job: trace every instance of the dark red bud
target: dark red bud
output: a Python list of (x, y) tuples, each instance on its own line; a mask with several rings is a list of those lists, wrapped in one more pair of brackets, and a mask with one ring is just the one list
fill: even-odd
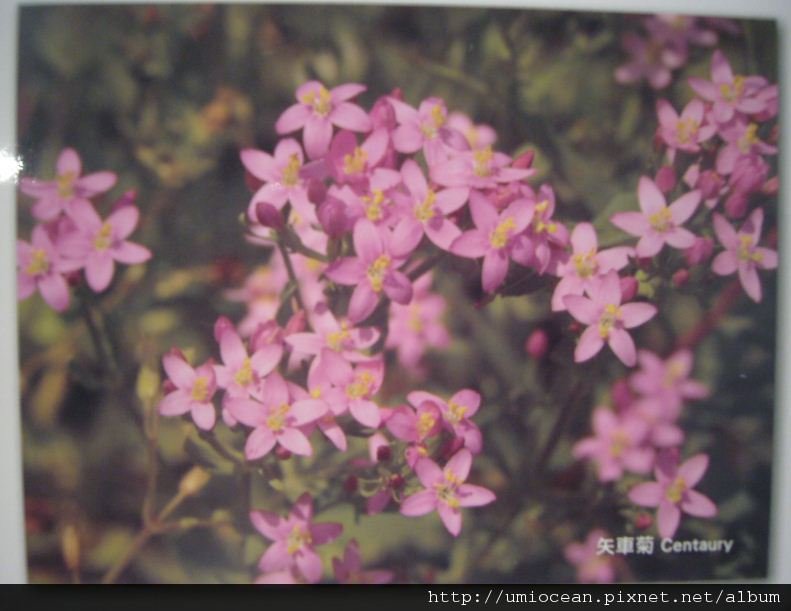
[(327, 192), (327, 187), (323, 182), (317, 179), (311, 179), (308, 184), (307, 193), (309, 201), (315, 205), (319, 205), (325, 200)]
[(636, 278), (632, 276), (621, 277), (620, 282), (622, 298), (622, 302), (632, 301), (637, 293), (639, 286), (639, 284)]
[(358, 487), (358, 480), (356, 476), (350, 474), (345, 480), (343, 484), (343, 488), (346, 493), (351, 494), (357, 491)]
[(653, 519), (651, 515), (646, 513), (641, 513), (636, 516), (635, 521), (635, 527), (640, 530), (645, 530), (649, 528), (653, 523)]
[(531, 149), (519, 155), (512, 163), (512, 167), (522, 169), (527, 169), (532, 167), (535, 157), (535, 151)]
[(525, 343), (525, 351), (533, 358), (537, 360), (543, 358), (547, 351), (549, 343), (549, 339), (547, 333), (543, 329), (539, 328), (534, 330), (528, 337)]
[(399, 474), (393, 474), (390, 479), (390, 487), (396, 490), (403, 488), (405, 484), (404, 478)]
[(290, 451), (278, 445), (275, 450), (275, 454), (279, 460), (288, 460), (293, 455)]
[(378, 462), (389, 462), (392, 457), (392, 451), (390, 447), (385, 445), (378, 447), (376, 453), (376, 457)]
[(679, 287), (683, 286), (689, 281), (690, 275), (688, 269), (680, 269), (674, 273), (672, 277), (672, 281), (674, 286)]
[(285, 221), (281, 212), (276, 207), (269, 203), (265, 202), (259, 202), (255, 207), (256, 220), (262, 225), (278, 231), (282, 230), (285, 226)]
[(670, 192), (676, 186), (676, 177), (675, 172), (672, 166), (662, 166), (657, 172), (655, 176), (655, 181), (659, 189), (666, 194)]

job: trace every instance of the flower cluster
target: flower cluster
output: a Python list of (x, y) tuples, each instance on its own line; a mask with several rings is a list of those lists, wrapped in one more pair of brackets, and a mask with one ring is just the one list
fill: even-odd
[(115, 204), (109, 215), (103, 220), (90, 200), (112, 189), (116, 182), (116, 175), (111, 172), (100, 172), (83, 175), (80, 157), (74, 149), (66, 148), (58, 157), (56, 169), (57, 175), (54, 180), (22, 179), (19, 184), (23, 193), (36, 199), (31, 211), (37, 222), (32, 231), (30, 241), (17, 240), (17, 264), (18, 296), (22, 301), (38, 291), (47, 304), (60, 313), (69, 307), (69, 282), (77, 282), (79, 270), (84, 270), (86, 283), (95, 293), (103, 292), (111, 283), (116, 263), (131, 264), (143, 263), (152, 256), (148, 249), (127, 239), (137, 226), (139, 215), (133, 191), (125, 193)]

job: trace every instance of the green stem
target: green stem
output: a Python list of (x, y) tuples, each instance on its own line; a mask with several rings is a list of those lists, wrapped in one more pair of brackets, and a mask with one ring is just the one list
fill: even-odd
[(304, 312), (307, 312), (302, 297), (298, 280), (288, 251), (282, 242), (278, 241), (278, 247), (284, 261), (289, 278), (295, 288), (294, 295), (299, 306)]

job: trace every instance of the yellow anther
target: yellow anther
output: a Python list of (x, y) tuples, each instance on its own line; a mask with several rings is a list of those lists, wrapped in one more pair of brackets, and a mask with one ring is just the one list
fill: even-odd
[(382, 292), (384, 279), (391, 262), (390, 256), (382, 254), (368, 267), (367, 275), (372, 289), (377, 293)]
[(691, 142), (697, 134), (699, 127), (699, 123), (693, 119), (689, 118), (679, 120), (676, 127), (677, 137), (678, 141), (683, 144)]
[(733, 78), (733, 83), (726, 83), (720, 84), (720, 94), (727, 102), (732, 102), (741, 96), (744, 90), (744, 77), (738, 75)]
[(420, 437), (426, 436), (432, 429), (436, 423), (436, 419), (431, 413), (427, 412), (422, 412), (418, 418), (418, 422), (416, 427), (418, 433)]
[(28, 275), (33, 276), (46, 273), (49, 269), (50, 265), (47, 254), (43, 249), (33, 249), (31, 256), (31, 260), (25, 270)]
[(335, 351), (340, 351), (344, 348), (344, 344), (350, 337), (350, 333), (348, 329), (348, 322), (343, 322), (340, 330), (331, 332), (327, 335), (326, 342), (331, 349)]
[(648, 219), (650, 226), (658, 232), (663, 233), (669, 231), (673, 226), (672, 216), (669, 208), (665, 207), (650, 215)]
[(494, 155), (491, 147), (488, 146), (473, 153), (474, 163), (474, 172), (477, 177), (488, 177), (491, 173), (491, 164)]
[(195, 401), (201, 403), (206, 402), (209, 395), (208, 382), (208, 378), (204, 376), (200, 376), (195, 379), (192, 389), (191, 398)]
[(687, 487), (685, 480), (679, 476), (674, 481), (666, 490), (666, 499), (672, 503), (677, 504), (682, 500), (684, 492), (686, 491)]
[(361, 198), (364, 203), (366, 212), (366, 217), (373, 222), (381, 220), (383, 217), (383, 204), (385, 204), (385, 197), (383, 191), (380, 189), (373, 189), (372, 194), (363, 196)]
[(572, 262), (573, 262), (578, 276), (582, 278), (586, 278), (595, 274), (598, 269), (598, 264), (596, 258), (596, 249), (594, 248), (585, 253), (576, 254), (572, 256)]
[(278, 431), (282, 430), (284, 426), (291, 407), (289, 404), (282, 404), (269, 415), (266, 421), (266, 424), (269, 429), (273, 431)]
[(757, 136), (758, 125), (754, 123), (750, 123), (745, 130), (744, 134), (740, 138), (738, 142), (738, 147), (742, 153), (748, 153), (751, 147), (758, 142), (758, 134)]
[(287, 553), (290, 555), (294, 555), (304, 547), (312, 544), (312, 537), (308, 529), (303, 529), (300, 524), (295, 524), (287, 538)]
[(418, 204), (415, 208), (414, 212), (416, 219), (422, 222), (426, 222), (435, 216), (435, 211), (434, 206), (436, 199), (436, 195), (433, 190), (429, 189), (425, 198), (422, 203)]
[(299, 182), (299, 173), (301, 166), (300, 160), (297, 154), (292, 154), (286, 166), (282, 172), (282, 183), (286, 186), (293, 187)]
[(316, 113), (323, 117), (328, 115), (331, 109), (331, 94), (325, 87), (319, 86), (318, 90), (309, 91), (303, 95), (300, 101), (304, 104), (311, 106)]
[(347, 174), (358, 174), (364, 172), (368, 158), (367, 152), (360, 147), (356, 147), (353, 152), (354, 153), (344, 155), (344, 172)]
[(105, 222), (100, 229), (94, 238), (93, 244), (97, 251), (103, 251), (110, 247), (112, 240), (112, 227), (109, 222)]
[(370, 393), (375, 381), (373, 374), (367, 371), (360, 372), (353, 382), (347, 386), (346, 391), (347, 396), (352, 399), (358, 399), (366, 396)]
[(253, 380), (253, 373), (251, 364), (251, 360), (248, 356), (243, 361), (242, 365), (234, 376), (235, 382), (241, 386), (246, 386), (250, 384)]
[(453, 401), (448, 401), (449, 414), (447, 414), (447, 418), (450, 422), (454, 424), (458, 424), (465, 416), (467, 412), (467, 407), (461, 405)]
[(602, 339), (608, 339), (610, 332), (615, 325), (621, 318), (622, 313), (620, 307), (614, 304), (609, 304), (605, 306), (599, 322), (599, 334)]
[(502, 221), (501, 221), (493, 231), (490, 237), (490, 245), (494, 248), (499, 249), (506, 246), (513, 230), (516, 228), (516, 224), (513, 218), (509, 217)]
[(75, 181), (77, 177), (76, 173), (71, 171), (58, 175), (56, 179), (58, 195), (62, 198), (70, 198), (75, 194), (73, 189)]

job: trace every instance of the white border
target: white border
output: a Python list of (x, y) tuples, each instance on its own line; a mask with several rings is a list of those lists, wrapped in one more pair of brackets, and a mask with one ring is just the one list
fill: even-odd
[[(4, 499), (0, 509), (0, 540), (3, 548), (0, 563), (0, 583), (19, 583), (27, 581), (23, 522), (16, 313), (15, 295), (16, 289), (14, 248), (15, 238), (15, 189), (13, 183), (0, 183), (0, 300), (0, 336), (5, 346), (0, 355), (0, 491)], [(468, 6), (586, 10), (617, 12), (682, 12), (691, 14), (772, 18), (777, 19), (780, 38), (780, 62), (782, 113), (781, 117), (783, 164), (780, 202), (785, 206), (788, 198), (790, 129), (789, 101), (791, 97), (791, 45), (788, 40), (791, 23), (791, 0), (496, 0), (490, 3), (473, 0), (389, 0), (388, 4)], [(791, 303), (791, 283), (789, 279), (789, 237), (791, 233), (791, 215), (786, 209), (780, 217), (781, 253), (783, 259), (781, 267), (777, 367), (778, 411), (775, 444), (770, 571), (770, 582), (791, 583), (791, 526), (787, 513), (791, 507), (791, 404), (788, 397), (791, 390), (791, 369), (789, 365), (791, 337), (788, 314)], [(95, 4), (76, 0), (0, 0), (0, 154), (15, 150), (15, 123), (17, 11), (20, 4)], [(383, 3), (347, 0), (346, 4)], [(126, 3), (121, 0), (105, 0), (105, 3)], [(311, 3), (302, 0), (291, 3)]]

